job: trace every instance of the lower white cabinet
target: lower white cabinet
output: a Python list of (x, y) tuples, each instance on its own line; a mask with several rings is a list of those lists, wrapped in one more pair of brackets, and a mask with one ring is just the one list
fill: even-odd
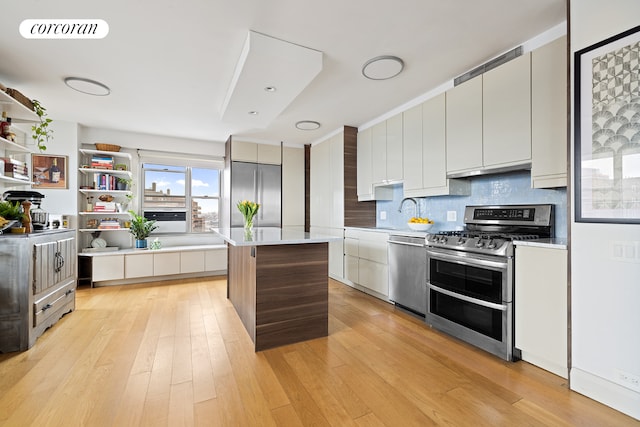
[(200, 272), (205, 271), (205, 255), (204, 251), (190, 251), (186, 252), (180, 252), (180, 273), (189, 273)]
[(549, 371), (564, 378), (568, 377), (567, 337), (568, 317), (567, 294), (567, 267), (568, 263), (567, 250), (552, 248), (517, 245), (515, 260), (515, 346), (522, 351), (522, 359)]
[(153, 276), (153, 263), (154, 255), (151, 253), (144, 253), (142, 254), (131, 254), (125, 255), (125, 261), (124, 266), (125, 274), (125, 278), (136, 278), (149, 276)]
[(219, 249), (214, 249), (206, 250), (204, 254), (205, 256), (205, 271), (221, 271), (227, 269), (227, 248), (221, 248)]
[(227, 247), (220, 245), (211, 245), (200, 250), (195, 247), (167, 248), (156, 251), (121, 251), (120, 253), (93, 255), (82, 254), (83, 259), (90, 260), (91, 283), (183, 274), (189, 274), (222, 271), (227, 270)]
[(105, 256), (93, 257), (92, 264), (92, 281), (94, 282), (98, 281), (117, 280), (124, 279), (124, 266), (125, 264), (124, 255), (115, 255), (111, 256)]
[(388, 297), (388, 259), (387, 246), (388, 234), (384, 232), (373, 231), (369, 231), (361, 229), (346, 229), (344, 243), (344, 261), (345, 279), (367, 290), (373, 291), (373, 295), (384, 298)]
[(154, 276), (158, 276), (175, 274), (179, 274), (181, 271), (180, 263), (181, 259), (181, 255), (180, 252), (168, 252), (166, 253), (155, 253), (153, 257), (154, 257), (154, 266), (153, 270)]
[(343, 243), (344, 231), (342, 228), (320, 227), (312, 227), (310, 229), (311, 233), (340, 237), (340, 240), (330, 241), (328, 245), (329, 255), (328, 253), (329, 271), (329, 275), (334, 278), (339, 279), (344, 278), (343, 259), (343, 252), (344, 254)]

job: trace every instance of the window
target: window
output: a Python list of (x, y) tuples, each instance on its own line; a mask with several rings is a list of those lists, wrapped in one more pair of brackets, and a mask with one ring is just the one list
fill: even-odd
[(142, 172), (144, 193), (142, 199), (142, 209), (146, 217), (158, 220), (159, 227), (158, 232), (209, 232), (219, 226), (220, 169), (200, 167), (180, 166), (166, 164), (142, 163)]

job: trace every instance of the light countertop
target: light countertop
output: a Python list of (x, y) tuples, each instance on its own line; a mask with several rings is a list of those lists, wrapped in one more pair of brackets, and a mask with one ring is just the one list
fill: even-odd
[(566, 238), (543, 238), (545, 239), (521, 240), (514, 240), (514, 245), (519, 246), (527, 246), (547, 248), (554, 249), (562, 249), (566, 250), (568, 247), (568, 242)]
[(344, 227), (345, 229), (358, 230), (386, 233), (390, 235), (398, 235), (416, 237), (425, 237), (429, 233), (425, 231), (415, 231), (407, 228), (405, 229), (388, 228), (378, 227)]
[(297, 227), (286, 227), (282, 228), (274, 227), (255, 227), (251, 233), (246, 232), (243, 228), (240, 227), (236, 228), (221, 228), (212, 230), (230, 244), (236, 246), (280, 245), (293, 244), (324, 243), (343, 239), (338, 237), (313, 233), (308, 233)]

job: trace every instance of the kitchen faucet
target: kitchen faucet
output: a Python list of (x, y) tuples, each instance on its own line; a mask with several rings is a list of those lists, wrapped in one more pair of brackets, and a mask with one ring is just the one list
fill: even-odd
[(415, 198), (407, 197), (409, 198), (405, 198), (402, 200), (398, 210), (400, 212), (402, 212), (402, 208), (405, 201), (409, 200), (413, 202), (415, 205), (416, 217), (420, 217), (419, 209), (419, 205), (416, 199)]

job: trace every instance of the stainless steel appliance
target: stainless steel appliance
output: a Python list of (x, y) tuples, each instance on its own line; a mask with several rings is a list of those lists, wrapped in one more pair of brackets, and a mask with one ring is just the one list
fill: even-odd
[(281, 183), (282, 177), (281, 166), (277, 165), (260, 164), (241, 162), (233, 162), (231, 169), (231, 194), (230, 198), (231, 208), (231, 227), (243, 227), (243, 216), (235, 206), (238, 201), (246, 200), (255, 201), (261, 205), (254, 222), (254, 226), (265, 227), (281, 227)]
[(48, 225), (48, 213), (41, 208), (42, 199), (46, 196), (38, 192), (32, 191), (19, 191), (11, 190), (5, 192), (3, 195), (3, 199), (8, 201), (17, 202), (29, 201), (33, 205), (30, 211), (31, 221), (34, 230), (44, 230)]
[(421, 237), (398, 235), (390, 235), (388, 241), (389, 271), (389, 299), (401, 308), (409, 310), (422, 316), (426, 314), (427, 303), (426, 278), (426, 256), (425, 239)]
[(553, 237), (554, 229), (554, 214), (553, 205), (505, 205), (501, 206), (466, 206), (464, 218), (466, 230), (462, 231), (428, 234), (426, 238), (427, 268), (427, 311), (425, 319), (431, 326), (510, 361), (519, 358), (514, 352), (513, 308), (514, 294), (514, 256), (513, 241), (518, 240)]

